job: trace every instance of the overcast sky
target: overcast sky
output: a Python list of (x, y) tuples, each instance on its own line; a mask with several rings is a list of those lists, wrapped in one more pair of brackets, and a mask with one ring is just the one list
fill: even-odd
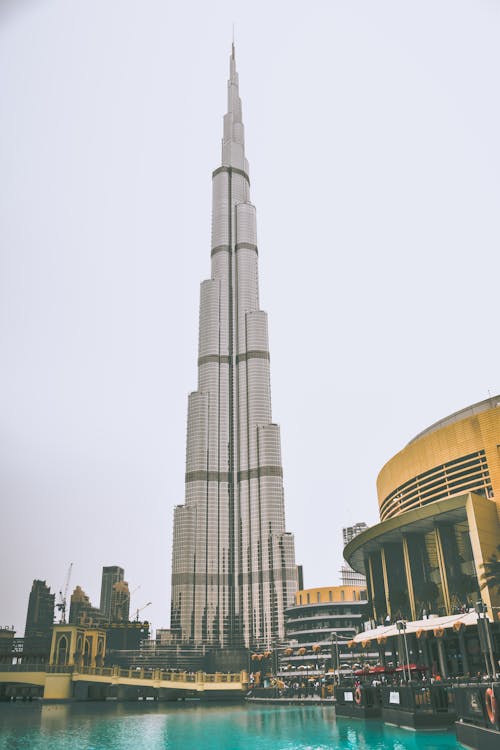
[(169, 623), (173, 505), (183, 503), (187, 393), (196, 389), (199, 283), (210, 275), (211, 171), (218, 166), (233, 21), (252, 189), (258, 220), (261, 307), (269, 313), (273, 418), (281, 424), (287, 529), (293, 532), (307, 587), (339, 583), (342, 526), (378, 520), (375, 480), (383, 464), (421, 430), (445, 415), (500, 391), (499, 312), (500, 98), (500, 4), (495, 0), (342, 0), (223, 2), (171, 2), (161, 0), (0, 0), (0, 460), (0, 626), (13, 624), (22, 636), (32, 579), (44, 578), (56, 593), (63, 587), (69, 563), (74, 562), (70, 591), (78, 583), (98, 606), (102, 565), (122, 564), (133, 593), (132, 605), (159, 627)]

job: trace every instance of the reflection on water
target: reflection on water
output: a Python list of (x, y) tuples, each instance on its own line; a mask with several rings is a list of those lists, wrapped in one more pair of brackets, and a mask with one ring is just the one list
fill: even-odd
[(460, 750), (453, 733), (417, 734), (385, 726), (377, 721), (364, 722), (340, 718), (336, 721), (334, 708), (321, 706), (260, 706), (241, 704), (226, 705), (202, 704), (195, 702), (169, 704), (154, 702), (124, 703), (95, 703), (42, 705), (38, 703), (0, 704), (0, 750), (271, 750)]
[(42, 731), (49, 732), (58, 731), (60, 728), (65, 726), (70, 716), (71, 706), (68, 704), (55, 704), (51, 705), (42, 705), (40, 715), (40, 727)]

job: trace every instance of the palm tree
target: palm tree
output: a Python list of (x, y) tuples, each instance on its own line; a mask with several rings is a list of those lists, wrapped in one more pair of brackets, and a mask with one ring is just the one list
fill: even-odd
[(500, 595), (500, 543), (497, 547), (495, 552), (493, 552), (488, 561), (482, 564), (481, 567), (483, 571), (480, 578), (481, 582), (480, 590), (481, 590), (487, 587), (493, 590), (496, 588), (499, 595)]

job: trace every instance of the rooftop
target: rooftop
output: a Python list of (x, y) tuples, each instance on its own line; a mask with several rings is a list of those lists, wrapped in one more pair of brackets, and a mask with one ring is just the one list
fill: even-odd
[(415, 436), (407, 445), (409, 445), (427, 435), (442, 428), (478, 414), (495, 408), (500, 407), (500, 394), (499, 394), (464, 408), (436, 422)]

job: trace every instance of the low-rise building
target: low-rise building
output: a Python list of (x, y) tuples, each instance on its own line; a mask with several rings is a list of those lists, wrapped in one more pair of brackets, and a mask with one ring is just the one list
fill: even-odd
[(13, 627), (0, 627), (0, 664), (5, 665), (10, 665), (13, 661), (13, 657), (15, 633)]
[(364, 623), (367, 618), (367, 600), (366, 589), (361, 587), (331, 586), (298, 591), (295, 597), (295, 604), (285, 611), (285, 644), (279, 648), (279, 671), (289, 673), (303, 671), (316, 673), (332, 667), (332, 653), (347, 660), (352, 659), (346, 645), (354, 636), (364, 628)]

